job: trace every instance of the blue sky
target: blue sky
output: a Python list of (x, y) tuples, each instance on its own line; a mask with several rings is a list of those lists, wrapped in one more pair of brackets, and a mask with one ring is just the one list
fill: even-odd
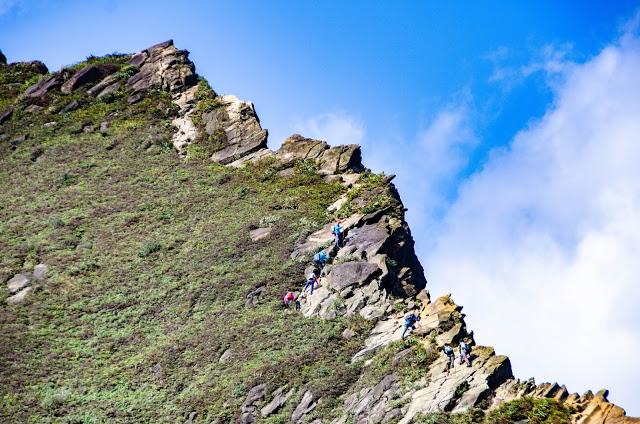
[(510, 355), (516, 377), (565, 383), (570, 391), (610, 389), (610, 399), (626, 409), (630, 415), (640, 416), (636, 392), (640, 369), (630, 357), (640, 349), (640, 289), (637, 280), (640, 270), (640, 177), (636, 164), (640, 162), (640, 104), (640, 42), (638, 38), (639, 1), (494, 2), (299, 2), (236, 2), (100, 1), (0, 0), (0, 47), (10, 61), (41, 60), (53, 71), (93, 55), (115, 52), (136, 52), (171, 37), (178, 48), (188, 49), (200, 75), (206, 77), (217, 92), (253, 101), (274, 150), (295, 131), (334, 144), (361, 143), (365, 164), (376, 171), (397, 174), (396, 183), (409, 210), (408, 218), (433, 296), (449, 293), (464, 307), (478, 343), (494, 345), (499, 353)]

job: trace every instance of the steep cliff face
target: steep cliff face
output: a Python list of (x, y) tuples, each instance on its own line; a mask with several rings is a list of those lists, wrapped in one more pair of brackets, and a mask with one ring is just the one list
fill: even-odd
[[(496, 354), (493, 348), (478, 345), (450, 295), (432, 301), (392, 175), (375, 175), (362, 164), (359, 145), (335, 146), (293, 134), (276, 152), (267, 148), (267, 136), (252, 104), (228, 95), (218, 95), (197, 74), (187, 52), (166, 41), (134, 55), (97, 58), (50, 75), (42, 63), (0, 65), (0, 148), (8, 203), (2, 210), (3, 225), (1, 279), (7, 286), (3, 309), (3, 414), (18, 421), (30, 416), (84, 421), (88, 416), (124, 421), (244, 422), (356, 423), (465, 422), (521, 422), (640, 423), (606, 400), (607, 392), (570, 394), (563, 385), (514, 380), (509, 359)], [(313, 294), (299, 290), (303, 280), (313, 272), (312, 256), (322, 250), (330, 259)], [(464, 341), (472, 346), (470, 366), (450, 361), (441, 348)], [(300, 314), (283, 311), (280, 298), (289, 289), (297, 295)], [(409, 312), (422, 318), (408, 338), (402, 339), (404, 318)], [(339, 247), (330, 231), (334, 218), (341, 218), (345, 239)], [(23, 180), (35, 188), (28, 194), (8, 180)], [(124, 401), (115, 402), (112, 393), (120, 391)], [(33, 352), (42, 352), (51, 362), (44, 362)]]

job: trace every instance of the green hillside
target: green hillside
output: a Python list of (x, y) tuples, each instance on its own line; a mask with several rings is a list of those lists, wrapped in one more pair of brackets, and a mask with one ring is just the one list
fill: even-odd
[[(571, 394), (562, 385), (514, 379), (509, 359), (490, 347), (477, 345), (459, 307), (448, 294), (432, 302), (404, 215), (405, 209), (389, 175), (376, 175), (362, 165), (359, 145), (335, 146), (293, 134), (275, 153), (266, 147), (267, 131), (262, 129), (252, 104), (217, 93), (197, 73), (186, 52), (166, 41), (137, 54), (96, 57), (52, 73), (40, 62), (0, 64), (0, 398), (0, 423), (296, 423), (300, 424), (523, 423), (637, 424), (620, 408), (607, 402), (607, 392)], [(288, 310), (281, 299), (290, 290), (298, 295), (311, 271), (311, 258), (322, 250), (331, 257), (314, 292), (299, 295), (299, 310)], [(452, 364), (442, 347), (464, 342), (473, 348), (467, 363)], [(343, 244), (336, 247), (329, 229), (336, 218), (342, 218)], [(423, 319), (405, 338), (403, 327), (408, 312)]]
[[(282, 294), (303, 286), (305, 264), (289, 259), (294, 243), (330, 220), (325, 210), (345, 188), (323, 182), (312, 164), (299, 163), (292, 178), (277, 178), (268, 163), (235, 170), (200, 160), (181, 161), (170, 144), (170, 96), (154, 90), (141, 102), (129, 107), (122, 92), (103, 102), (80, 95), (49, 94), (38, 112), (17, 111), (2, 127), (0, 174), (0, 248), (3, 279), (44, 262), (51, 268), (45, 282), (24, 304), (1, 308), (0, 386), (3, 416), (19, 422), (172, 422), (195, 409), (202, 417), (233, 417), (254, 383), (310, 385), (326, 396), (326, 408), (357, 376), (358, 366), (349, 365), (350, 356), (358, 350), (360, 337), (343, 342), (340, 334), (348, 325), (362, 335), (365, 321), (308, 319), (283, 311)], [(274, 224), (274, 236), (251, 242), (248, 231), (266, 222)], [(246, 295), (260, 285), (267, 285), (256, 308), (245, 309)], [(62, 114), (56, 113), (73, 99), (80, 100), (82, 108)], [(227, 362), (219, 362), (220, 355), (230, 347), (234, 354)], [(14, 66), (0, 69), (6, 74), (15, 71)], [(108, 130), (100, 131), (101, 122), (109, 122)], [(56, 122), (56, 126), (41, 128), (47, 122)], [(11, 143), (27, 133), (27, 140)], [(111, 63), (122, 63), (122, 58), (113, 57)]]

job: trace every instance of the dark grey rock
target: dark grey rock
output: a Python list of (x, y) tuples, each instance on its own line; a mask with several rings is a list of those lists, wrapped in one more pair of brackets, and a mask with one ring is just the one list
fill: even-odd
[(318, 405), (314, 402), (315, 398), (313, 394), (309, 391), (306, 391), (302, 399), (292, 414), (291, 418), (291, 422), (298, 422), (302, 417), (310, 412)]
[(64, 107), (60, 112), (60, 114), (62, 114), (78, 109), (80, 105), (79, 104), (78, 100), (73, 100)]
[(137, 54), (130, 58), (127, 62), (127, 64), (134, 66), (141, 67), (144, 62), (148, 56), (146, 52), (142, 52)]
[(142, 100), (142, 95), (138, 93), (137, 93), (128, 97), (127, 102), (130, 105), (132, 105)]
[(102, 77), (102, 73), (96, 66), (92, 65), (88, 65), (82, 69), (74, 74), (70, 79), (63, 84), (61, 88), (61, 92), (65, 94), (69, 94), (76, 89), (81, 86), (90, 83), (99, 81)]
[(343, 333), (342, 332), (342, 337), (347, 340), (352, 338), (356, 336), (356, 333), (349, 329), (345, 329)]
[(262, 292), (266, 287), (264, 285), (253, 291), (247, 295), (247, 300), (244, 307), (251, 308), (255, 307), (259, 300), (260, 295)]
[(12, 117), (14, 110), (15, 109), (9, 109), (9, 110), (1, 114), (0, 115), (0, 125), (4, 124), (7, 121)]
[(294, 389), (289, 390), (285, 395), (286, 386), (276, 390), (273, 394), (273, 398), (271, 402), (261, 409), (261, 415), (265, 418), (277, 411), (281, 407), (285, 404), (288, 399), (292, 396), (295, 391)]
[(29, 135), (27, 134), (22, 134), (24, 135), (12, 139), (10, 143), (14, 146), (17, 146), (21, 144), (26, 141), (29, 137)]
[(121, 83), (118, 81), (108, 86), (101, 91), (96, 97), (100, 99), (107, 95), (115, 93), (121, 87)]
[(54, 88), (59, 86), (61, 84), (55, 77), (51, 76), (43, 76), (40, 80), (30, 87), (25, 90), (21, 97), (37, 97), (45, 95), (49, 91)]
[(372, 278), (381, 270), (376, 264), (374, 264), (367, 262), (348, 262), (333, 266), (331, 273), (328, 275), (329, 285), (336, 290), (341, 290), (351, 285), (362, 285)]
[(24, 109), (24, 111), (32, 113), (37, 112), (43, 109), (42, 107), (38, 105), (33, 104), (28, 106)]

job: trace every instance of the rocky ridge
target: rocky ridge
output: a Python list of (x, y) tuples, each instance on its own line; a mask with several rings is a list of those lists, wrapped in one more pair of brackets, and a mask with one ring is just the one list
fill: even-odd
[[(414, 312), (421, 317), (420, 326), (412, 333), (416, 346), (397, 353), (394, 360), (400, 361), (420, 345), (432, 360), (426, 373), (409, 388), (395, 372), (385, 375), (377, 383), (346, 396), (342, 408), (344, 414), (334, 420), (333, 424), (388, 422), (411, 423), (418, 413), (443, 412), (461, 412), (477, 407), (488, 409), (524, 396), (559, 399), (576, 408), (571, 421), (578, 423), (637, 423), (640, 419), (626, 417), (623, 410), (607, 401), (607, 392), (570, 394), (563, 385), (544, 383), (537, 386), (533, 380), (521, 381), (513, 377), (509, 358), (496, 354), (492, 347), (477, 346), (472, 332), (467, 329), (460, 307), (448, 295), (431, 302), (423, 270), (415, 254), (410, 229), (404, 218), (404, 207), (392, 182), (393, 176), (373, 175), (361, 162), (360, 145), (330, 147), (326, 142), (293, 135), (276, 152), (267, 148), (267, 131), (262, 129), (253, 104), (241, 101), (234, 96), (214, 94), (205, 108), (194, 66), (185, 50), (177, 50), (170, 39), (134, 55), (128, 61), (130, 75), (122, 79), (122, 74), (90, 64), (71, 75), (46, 75), (24, 91), (22, 97), (41, 98), (54, 89), (69, 94), (80, 89), (99, 99), (122, 89), (127, 92), (129, 105), (140, 101), (145, 90), (156, 88), (172, 94), (178, 115), (172, 121), (176, 129), (172, 141), (179, 155), (189, 158), (190, 149), (206, 139), (215, 141), (211, 160), (234, 168), (263, 161), (270, 162), (280, 178), (289, 178), (300, 161), (314, 164), (326, 182), (344, 184), (347, 192), (326, 211), (344, 218), (345, 239), (342, 248), (334, 246), (329, 224), (307, 237), (292, 250), (291, 259), (307, 263), (315, 252), (324, 251), (332, 259), (313, 295), (301, 293), (301, 311), (305, 316), (326, 319), (357, 314), (375, 323), (363, 349), (352, 358), (353, 362), (363, 361), (365, 369), (370, 366), (376, 354), (400, 340), (405, 313)], [(287, 387), (272, 388), (259, 385), (250, 389), (241, 409), (241, 422), (246, 423), (270, 416), (290, 402), (295, 402), (290, 421), (317, 424), (322, 420), (308, 418), (320, 400), (309, 390), (297, 392)], [(47, 270), (45, 265), (37, 265), (32, 274), (17, 274), (7, 282), (7, 289), (16, 294), (6, 300), (10, 303), (19, 302), (32, 291)], [(455, 345), (463, 339), (473, 346), (472, 367), (456, 365), (453, 370), (447, 370), (448, 358), (440, 351), (444, 343)], [(254, 307), (261, 292), (260, 288), (248, 296), (247, 307)], [(255, 240), (269, 236), (269, 229), (264, 227), (251, 236)], [(0, 123), (11, 118), (12, 108), (0, 114)], [(70, 103), (67, 108), (79, 107)]]

